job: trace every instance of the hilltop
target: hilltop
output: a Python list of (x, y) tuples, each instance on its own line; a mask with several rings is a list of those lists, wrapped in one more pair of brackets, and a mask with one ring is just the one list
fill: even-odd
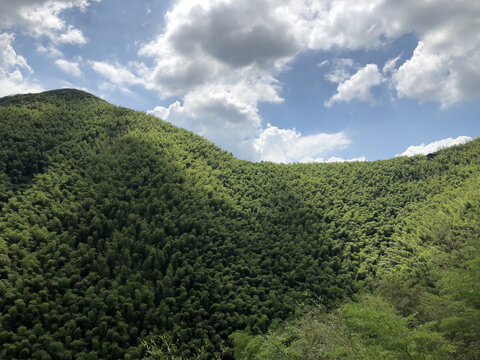
[[(220, 354), (224, 358), (268, 358), (256, 344), (278, 344), (286, 348), (295, 343), (279, 335), (268, 339), (261, 336), (273, 328), (280, 333), (285, 320), (299, 321), (298, 309), (313, 302), (321, 308), (321, 317), (339, 308), (349, 316), (347, 304), (365, 304), (371, 295), (387, 318), (400, 321), (399, 330), (424, 328), (409, 342), (383, 349), (382, 344), (368, 343), (362, 358), (368, 358), (371, 344), (383, 358), (395, 358), (398, 349), (423, 342), (429, 344), (411, 356), (422, 357), (432, 344), (447, 356), (474, 359), (479, 323), (465, 324), (466, 317), (478, 316), (478, 285), (468, 292), (475, 280), (453, 291), (458, 279), (478, 278), (478, 252), (480, 140), (440, 151), (436, 157), (418, 156), (363, 163), (283, 165), (266, 162), (256, 163), (239, 160), (197, 135), (140, 112), (115, 106), (83, 91), (65, 89), (36, 94), (0, 98), (0, 357), (7, 359), (134, 359), (146, 355), (142, 342), (162, 336), (167, 344), (176, 344), (175, 356), (189, 358), (200, 352), (206, 359)], [(398, 297), (389, 283), (396, 284), (406, 302), (417, 295), (404, 295), (421, 288), (423, 318), (418, 318), (419, 305), (397, 304)], [(351, 331), (370, 333), (373, 340), (378, 332), (358, 326)], [(342, 351), (333, 349), (325, 358), (342, 358)], [(440, 276), (438, 269), (450, 267), (453, 272)]]

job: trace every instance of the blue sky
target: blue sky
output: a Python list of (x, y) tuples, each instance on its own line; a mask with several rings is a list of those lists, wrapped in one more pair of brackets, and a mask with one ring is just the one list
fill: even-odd
[(480, 135), (480, 35), (478, 31), (480, 5), (474, 0), (447, 1), (343, 0), (245, 0), (241, 1), (213, 0), (144, 1), (104, 0), (20, 0), (0, 3), (0, 96), (68, 87), (85, 89), (115, 104), (147, 112), (204, 136), (240, 158), (256, 161), (299, 162), (385, 159), (399, 154), (412, 155), (467, 141)]

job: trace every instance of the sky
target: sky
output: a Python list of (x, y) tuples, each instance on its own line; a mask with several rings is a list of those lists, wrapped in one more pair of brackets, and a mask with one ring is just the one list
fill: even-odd
[(0, 96), (64, 88), (76, 88), (90, 92), (114, 104), (150, 113), (175, 125), (198, 133), (239, 158), (253, 161), (296, 162), (368, 161), (403, 155), (425, 154), (480, 136), (480, 2), (476, 0), (198, 0), (137, 0), (0, 0)]

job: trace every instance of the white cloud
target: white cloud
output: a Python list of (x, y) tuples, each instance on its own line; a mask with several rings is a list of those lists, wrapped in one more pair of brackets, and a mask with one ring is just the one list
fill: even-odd
[[(29, 92), (37, 92), (42, 91), (42, 88), (37, 84), (29, 80), (29, 75), (33, 73), (33, 71), (24, 58), (16, 53), (12, 46), (14, 39), (14, 34), (0, 33), (0, 96), (3, 96)], [(28, 78), (24, 78), (26, 74)]]
[(16, 53), (12, 46), (14, 39), (15, 38), (13, 34), (5, 33), (0, 33), (0, 68), (3, 71), (7, 71), (10, 69), (15, 67), (24, 68), (31, 72), (32, 70), (24, 58)]
[(337, 162), (341, 163), (346, 162), (362, 162), (366, 161), (366, 157), (364, 156), (360, 156), (362, 157), (358, 157), (349, 159), (345, 159), (338, 157), (331, 157), (327, 160), (324, 162), (329, 163), (333, 163)]
[(48, 55), (49, 57), (58, 59), (59, 58), (63, 58), (64, 54), (52, 44), (50, 44), (47, 46), (41, 45), (43, 44), (38, 43), (36, 46), (37, 52)]
[[(147, 111), (147, 113), (155, 116), (163, 120), (168, 120), (169, 117), (172, 110), (172, 109), (176, 109), (181, 108), (181, 105), (179, 101), (176, 101), (167, 108), (162, 106), (156, 106), (154, 109)], [(177, 111), (175, 110), (173, 110), (173, 111)]]
[(458, 51), (465, 51), (470, 52), (470, 56), (467, 60), (462, 53), (457, 54), (445, 52), (435, 51), (431, 43), (427, 43), (420, 41), (411, 58), (404, 63), (398, 70), (394, 77), (394, 79), (399, 96), (417, 99), (421, 101), (436, 101), (440, 102), (443, 108), (447, 107), (457, 102), (476, 99), (480, 97), (480, 40), (479, 43), (479, 48), (474, 51), (469, 51), (465, 49), (455, 49)]
[[(216, 143), (235, 152), (242, 157), (257, 161), (269, 161), (286, 163), (323, 161), (323, 158), (317, 159), (319, 155), (336, 149), (343, 148), (351, 143), (346, 134), (342, 132), (331, 134), (317, 134), (305, 136), (294, 129), (281, 129), (268, 123), (266, 129), (260, 130), (260, 119), (254, 110), (243, 104), (230, 104), (221, 99), (217, 102), (212, 102), (210, 97), (203, 103), (194, 101), (193, 113), (188, 103), (188, 97), (183, 107), (178, 100), (168, 107), (158, 106), (149, 113), (178, 126), (192, 129), (197, 133), (211, 139), (213, 138)], [(210, 123), (202, 121), (197, 121), (197, 116), (209, 119)], [(251, 118), (257, 116), (257, 122), (252, 122)], [(217, 116), (223, 112), (224, 116)]]
[[(182, 0), (165, 16), (167, 29), (153, 41), (143, 46), (139, 51), (139, 55), (153, 58), (156, 63), (149, 80), (162, 97), (183, 96), (202, 87), (211, 87), (220, 88), (232, 94), (239, 94), (238, 88), (250, 84), (248, 92), (249, 106), (254, 107), (260, 101), (270, 101), (277, 102), (280, 97), (278, 93), (279, 86), (272, 74), (297, 54), (300, 45), (292, 32), (288, 22), (272, 13), (270, 1), (262, 0), (258, 1), (248, 0), (240, 2), (218, 1), (194, 1)], [(242, 95), (238, 102), (246, 102)]]
[(325, 60), (324, 60), (317, 64), (318, 67), (321, 68), (329, 64), (329, 60), (327, 59)]
[(59, 35), (55, 38), (55, 41), (59, 43), (76, 44), (83, 44), (87, 43), (87, 40), (83, 34), (80, 30), (74, 28), (73, 26), (69, 25), (67, 31)]
[(384, 81), (384, 77), (379, 72), (376, 64), (367, 64), (366, 66), (360, 69), (348, 79), (340, 83), (337, 88), (337, 93), (332, 96), (329, 100), (325, 102), (325, 106), (330, 107), (336, 102), (349, 102), (356, 99), (373, 103), (375, 102), (370, 90), (371, 88), (380, 84)]
[(26, 33), (36, 38), (46, 37), (56, 44), (68, 43), (73, 44), (83, 44), (87, 41), (82, 32), (71, 25), (67, 25), (64, 20), (60, 19), (60, 14), (64, 11), (75, 7), (84, 12), (89, 5), (89, 0), (17, 0), (13, 1), (4, 1), (0, 2), (0, 29), (6, 29), (14, 27), (20, 28)]
[(331, 71), (324, 76), (329, 81), (333, 83), (338, 83), (342, 82), (351, 77), (351, 70), (359, 67), (358, 66), (353, 59), (349, 58), (341, 58), (335, 60), (332, 71)]
[(344, 132), (332, 134), (319, 134), (304, 136), (299, 132), (294, 129), (280, 129), (267, 123), (267, 127), (261, 133), (258, 138), (253, 140), (253, 146), (258, 155), (259, 160), (287, 163), (296, 162), (307, 162), (318, 161), (318, 157), (323, 154), (334, 149), (343, 148), (352, 143)]
[(80, 86), (64, 80), (62, 80), (61, 83), (61, 87), (67, 89), (72, 89), (72, 88), (84, 91), (90, 93), (94, 94), (94, 91), (93, 91), (86, 87)]
[(80, 66), (79, 62), (71, 62), (64, 59), (59, 59), (55, 61), (55, 64), (63, 71), (68, 74), (78, 77), (82, 75), (82, 71), (80, 70)]
[(280, 94), (280, 86), (274, 75), (299, 52), (300, 44), (287, 20), (272, 12), (272, 2), (269, 0), (233, 2), (227, 1), (192, 1), (182, 0), (166, 15), (166, 29), (154, 40), (140, 48), (139, 55), (154, 59), (155, 64), (149, 75), (144, 75), (145, 83), (157, 90), (160, 96), (164, 98), (175, 96), (182, 98), (182, 105), (175, 103), (170, 106), (168, 120), (179, 126), (185, 127), (202, 135), (241, 156), (253, 151), (249, 141), (262, 131), (262, 120), (258, 113), (258, 103), (263, 102), (279, 103), (283, 100)]
[(456, 145), (463, 144), (467, 142), (472, 140), (472, 138), (468, 136), (460, 136), (456, 138), (448, 138), (440, 140), (427, 144), (423, 144), (415, 146), (415, 145), (410, 146), (401, 154), (396, 156), (411, 156), (419, 154), (426, 155), (441, 150), (441, 149)]
[(6, 74), (0, 73), (0, 97), (11, 95), (26, 93), (33, 93), (40, 92), (44, 90), (41, 86), (24, 78), (22, 74), (19, 70), (14, 70), (13, 72)]
[(259, 67), (268, 66), (283, 58), (288, 58), (296, 54), (300, 45), (287, 19), (275, 13), (276, 5), (267, 0), (246, 0), (241, 2), (219, 1), (199, 1), (181, 0), (165, 17), (167, 25), (165, 32), (159, 35), (156, 40), (146, 45), (140, 52), (146, 55), (161, 56), (168, 53), (187, 60), (189, 56), (196, 54), (196, 58), (209, 59), (231, 68), (240, 68), (252, 65)]
[(401, 57), (401, 55), (398, 55), (397, 57), (387, 60), (382, 69), (383, 74), (387, 74), (395, 72), (396, 70), (397, 63), (398, 63)]
[(101, 91), (98, 95), (99, 97), (107, 99), (110, 95), (112, 93), (118, 90), (122, 92), (123, 94), (131, 96), (135, 93), (132, 91), (127, 87), (122, 85), (114, 84), (108, 81), (103, 81), (98, 85), (98, 89)]
[(148, 87), (144, 80), (133, 73), (128, 69), (118, 64), (114, 65), (107, 63), (108, 62), (91, 61), (90, 64), (92, 66), (93, 70), (105, 78), (111, 83), (122, 87), (126, 86), (135, 85), (143, 85), (146, 87)]
[[(297, 36), (307, 48), (317, 50), (366, 50), (381, 46), (405, 34), (412, 34), (419, 39), (419, 44), (413, 56), (401, 65), (394, 82), (398, 95), (424, 101), (439, 101), (443, 107), (459, 102), (480, 99), (480, 33), (478, 29), (480, 18), (480, 4), (473, 0), (452, 1), (448, 0), (425, 1), (407, 0), (402, 1), (392, 0), (334, 0), (313, 2), (306, 0), (293, 3), (288, 1), (282, 3), (286, 8)], [(394, 69), (394, 62), (385, 68), (385, 73)]]
[(256, 107), (249, 98), (248, 84), (240, 83), (228, 91), (217, 85), (204, 86), (188, 93), (183, 99), (183, 105), (176, 101), (167, 108), (159, 106), (150, 112), (180, 127), (186, 128), (207, 138), (219, 145), (242, 156), (248, 156), (251, 152), (251, 146), (246, 144), (247, 140), (255, 136), (261, 128), (261, 119), (258, 114)]
[[(443, 107), (461, 101), (471, 100), (480, 98), (480, 34), (477, 30), (480, 17), (480, 4), (471, 0), (440, 0), (427, 2), (412, 0), (399, 1), (393, 0), (331, 0), (314, 2), (307, 0), (291, 0), (277, 1), (269, 0), (233, 2), (225, 0), (206, 0), (200, 1), (182, 0), (166, 15), (167, 29), (154, 41), (144, 46), (139, 53), (156, 57), (157, 64), (154, 78), (166, 95), (182, 95), (196, 85), (222, 78), (226, 71), (248, 67), (274, 74), (299, 53), (308, 50), (347, 50), (370, 49), (379, 47), (405, 34), (414, 34), (420, 41), (414, 55), (401, 65), (394, 81), (399, 96), (409, 97), (425, 101), (440, 101)], [(383, 67), (384, 74), (393, 73), (399, 58), (395, 58)]]

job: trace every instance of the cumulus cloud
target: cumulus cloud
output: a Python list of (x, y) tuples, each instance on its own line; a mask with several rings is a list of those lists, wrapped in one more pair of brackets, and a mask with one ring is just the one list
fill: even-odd
[(381, 45), (404, 34), (413, 33), (419, 40), (418, 45), (412, 57), (400, 65), (392, 80), (399, 96), (425, 101), (435, 101), (446, 107), (458, 102), (474, 100), (480, 98), (480, 34), (477, 29), (480, 18), (480, 6), (478, 2), (470, 0), (451, 1), (441, 0), (430, 2), (408, 0), (404, 1), (386, 0), (372, 2), (367, 0), (335, 0), (314, 5), (322, 15), (315, 19), (312, 28), (317, 31), (311, 38), (310, 47), (325, 49), (333, 48), (366, 49)]
[(84, 12), (89, 5), (89, 0), (17, 0), (15, 1), (2, 1), (0, 4), (0, 29), (16, 28), (20, 28), (26, 33), (36, 38), (46, 37), (56, 44), (68, 43), (73, 44), (85, 44), (87, 41), (82, 32), (71, 25), (67, 25), (64, 20), (60, 19), (60, 14), (64, 11), (75, 7)]
[(93, 70), (105, 78), (111, 83), (120, 86), (120, 87), (134, 85), (142, 85), (147, 86), (143, 79), (135, 74), (127, 68), (124, 67), (118, 64), (113, 65), (109, 63), (105, 62), (97, 61), (91, 61), (90, 64)]
[(351, 70), (359, 67), (358, 66), (353, 59), (349, 58), (341, 58), (335, 60), (331, 71), (325, 74), (325, 78), (329, 81), (333, 83), (340, 83), (346, 80), (351, 77)]
[[(323, 133), (305, 136), (294, 129), (281, 129), (270, 124), (263, 130), (259, 130), (261, 119), (253, 109), (249, 109), (246, 104), (230, 104), (219, 97), (218, 102), (213, 102), (210, 98), (202, 103), (194, 100), (194, 109), (189, 106), (187, 98), (183, 107), (178, 100), (168, 107), (159, 106), (148, 112), (164, 120), (168, 120), (177, 126), (189, 128), (197, 133), (213, 140), (218, 144), (235, 152), (241, 156), (256, 161), (270, 161), (283, 163), (324, 161), (319, 156), (329, 151), (344, 148), (352, 142), (344, 132), (329, 134)], [(210, 122), (197, 121), (196, 116), (206, 119)], [(258, 122), (251, 122), (252, 117), (256, 117)]]
[(50, 44), (47, 46), (45, 46), (39, 43), (37, 43), (36, 48), (37, 52), (42, 53), (40, 54), (45, 54), (50, 57), (53, 58), (57, 59), (65, 57), (64, 56), (64, 54), (57, 48), (52, 44)]
[(399, 96), (417, 99), (422, 102), (427, 101), (436, 101), (440, 102), (443, 108), (447, 107), (457, 102), (476, 99), (480, 97), (480, 88), (478, 85), (480, 81), (480, 45), (478, 50), (471, 53), (470, 57), (467, 60), (463, 55), (451, 54), (436, 51), (432, 48), (432, 44), (420, 41), (411, 58), (402, 64), (395, 75), (394, 79)]
[(441, 149), (456, 145), (463, 144), (467, 142), (472, 140), (472, 138), (468, 136), (460, 136), (456, 138), (448, 138), (432, 142), (428, 144), (414, 145), (410, 146), (401, 154), (396, 156), (413, 156), (419, 154), (426, 155), (441, 150)]
[(330, 99), (325, 102), (325, 106), (330, 107), (336, 102), (349, 102), (356, 99), (363, 101), (367, 101), (374, 104), (374, 99), (371, 93), (371, 88), (380, 84), (384, 81), (384, 77), (380, 73), (376, 64), (367, 64), (366, 66), (360, 69), (352, 76), (339, 84), (337, 88), (337, 93), (333, 95)]
[(146, 55), (162, 56), (167, 53), (182, 57), (186, 60), (193, 55), (197, 58), (209, 59), (233, 69), (253, 65), (261, 68), (294, 56), (300, 48), (300, 44), (288, 19), (275, 13), (276, 5), (267, 0), (246, 0), (241, 2), (221, 1), (201, 1), (181, 0), (165, 17), (167, 25), (165, 32), (159, 35), (155, 41), (145, 45), (140, 52)]
[[(148, 110), (147, 113), (155, 116), (163, 120), (168, 120), (169, 117), (172, 110), (173, 109), (177, 108), (181, 108), (181, 105), (179, 101), (172, 103), (169, 107), (157, 106), (152, 110)], [(173, 110), (173, 111), (177, 111), (175, 110)]]
[(80, 66), (79, 62), (71, 62), (64, 59), (59, 59), (55, 61), (55, 64), (63, 71), (68, 74), (78, 77), (82, 75), (82, 71), (80, 70)]
[[(183, 104), (177, 101), (167, 107), (157, 106), (151, 113), (171, 122), (177, 126), (189, 129), (207, 138), (221, 146), (244, 156), (251, 152), (247, 143), (248, 139), (256, 135), (261, 126), (261, 119), (254, 104), (248, 98), (248, 86), (237, 83), (238, 88), (233, 88), (228, 91), (217, 85), (205, 86), (188, 93), (183, 99)], [(245, 90), (245, 94), (238, 94)]]
[[(194, 1), (182, 0), (165, 16), (167, 29), (153, 41), (143, 46), (138, 53), (142, 56), (153, 58), (156, 64), (146, 82), (159, 91), (160, 96), (165, 98), (173, 96), (185, 97), (184, 106), (190, 109), (184, 112), (191, 114), (196, 121), (202, 121), (200, 113), (194, 114), (194, 109), (205, 109), (205, 103), (217, 103), (222, 99), (226, 100), (225, 106), (215, 106), (221, 113), (211, 115), (215, 117), (221, 116), (226, 107), (248, 116), (253, 124), (258, 121), (257, 106), (259, 102), (281, 102), (280, 87), (274, 76), (300, 49), (300, 45), (287, 21), (271, 12), (271, 2), (266, 0), (256, 1), (251, 0), (239, 2), (221, 1)], [(198, 106), (194, 104), (195, 99), (202, 102)]]
[(64, 33), (59, 34), (54, 40), (55, 42), (63, 44), (83, 44), (87, 43), (87, 40), (83, 34), (80, 30), (73, 27), (73, 26), (69, 25), (67, 29)]
[(331, 134), (319, 134), (304, 136), (299, 132), (294, 129), (280, 129), (267, 123), (267, 126), (256, 139), (253, 140), (253, 146), (257, 154), (259, 160), (287, 163), (296, 162), (313, 162), (322, 160), (319, 156), (329, 151), (345, 147), (351, 143), (346, 134), (342, 132)]
[(258, 113), (258, 103), (263, 102), (279, 103), (283, 100), (280, 94), (281, 87), (274, 75), (299, 52), (300, 44), (287, 20), (272, 13), (272, 2), (267, 0), (234, 2), (226, 1), (192, 1), (182, 0), (166, 16), (166, 30), (153, 41), (143, 46), (139, 51), (140, 56), (153, 58), (155, 64), (150, 74), (145, 77), (145, 82), (157, 90), (161, 97), (166, 98), (173, 96), (182, 97), (182, 105), (175, 103), (170, 106), (168, 118), (174, 124), (185, 127), (202, 135), (222, 146), (226, 146), (238, 154), (251, 152), (251, 146), (244, 145), (262, 130), (262, 121)]
[(0, 36), (0, 67), (4, 72), (16, 67), (26, 69), (31, 72), (32, 70), (25, 60), (23, 56), (18, 55), (13, 48), (12, 44), (15, 38), (13, 34), (6, 33), (2, 33)]
[(474, 100), (480, 98), (480, 67), (479, 63), (480, 55), (480, 35), (478, 31), (478, 24), (480, 20), (480, 6), (478, 2), (469, 0), (454, 1), (440, 0), (433, 2), (416, 2), (412, 1), (394, 3), (386, 2), (383, 7), (385, 13), (392, 18), (397, 13), (397, 21), (399, 30), (405, 32), (409, 30), (415, 33), (420, 40), (411, 58), (406, 60), (399, 68), (393, 79), (399, 96), (425, 101), (437, 101), (444, 108), (458, 102)]
[(18, 70), (14, 70), (14, 71), (7, 74), (0, 73), (0, 97), (24, 93), (33, 93), (40, 92), (44, 90), (41, 86), (34, 82), (30, 81), (23, 76), (22, 72)]
[(38, 92), (42, 90), (40, 86), (29, 80), (29, 76), (33, 73), (33, 71), (24, 58), (16, 53), (12, 46), (14, 39), (14, 35), (7, 33), (0, 33), (0, 96), (12, 95), (15, 94), (29, 92)]
[(287, 163), (294, 162), (310, 162), (310, 159), (326, 152), (347, 146), (350, 142), (346, 134), (342, 132), (333, 134), (317, 134), (305, 136), (294, 129), (282, 129), (268, 124), (265, 129), (261, 130), (261, 119), (256, 109), (251, 107), (248, 103), (239, 101), (236, 97), (224, 92), (212, 93), (205, 97), (202, 91), (185, 96), (183, 106), (178, 100), (167, 107), (158, 106), (149, 112), (180, 127), (187, 128), (213, 141), (217, 144), (232, 151), (240, 157), (258, 161), (270, 161)]

